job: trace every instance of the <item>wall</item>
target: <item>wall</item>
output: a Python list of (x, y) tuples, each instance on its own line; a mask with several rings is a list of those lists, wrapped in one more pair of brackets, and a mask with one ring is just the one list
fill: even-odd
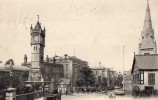
[[(154, 86), (154, 89), (158, 89), (158, 71), (144, 71), (144, 84), (140, 86), (141, 91), (142, 90), (146, 87), (144, 86)], [(155, 73), (155, 85), (148, 85), (148, 73)]]
[[(63, 60), (61, 61), (57, 61), (56, 63), (64, 65), (63, 66), (63, 72), (64, 78), (67, 78), (72, 79), (72, 66), (73, 68), (72, 61), (70, 60)], [(68, 68), (68, 70), (66, 69)], [(67, 76), (68, 74), (68, 78)], [(66, 67), (67, 65), (67, 68)]]

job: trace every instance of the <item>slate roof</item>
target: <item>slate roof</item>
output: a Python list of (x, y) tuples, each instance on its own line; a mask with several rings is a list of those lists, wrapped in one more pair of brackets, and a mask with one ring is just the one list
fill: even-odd
[(139, 69), (158, 69), (158, 55), (156, 54), (152, 55), (135, 55), (135, 60), (137, 64)]
[[(29, 71), (30, 69), (24, 66), (12, 65), (12, 70), (18, 70), (25, 71)], [(10, 65), (5, 65), (1, 67), (1, 69), (5, 68), (3, 69), (8, 69), (9, 70), (10, 69)]]
[(0, 68), (1, 72), (3, 70), (10, 70), (12, 67), (12, 70), (18, 70), (25, 71), (29, 71), (30, 69), (24, 66), (21, 66), (15, 65), (13, 59), (8, 59), (10, 60), (7, 60), (5, 64), (2, 66)]

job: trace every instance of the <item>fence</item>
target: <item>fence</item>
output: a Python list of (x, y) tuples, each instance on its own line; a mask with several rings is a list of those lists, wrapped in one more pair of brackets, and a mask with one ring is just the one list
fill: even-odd
[(16, 100), (34, 100), (41, 97), (44, 97), (49, 94), (49, 91), (38, 91), (40, 92), (36, 92), (28, 93), (24, 94), (16, 95)]

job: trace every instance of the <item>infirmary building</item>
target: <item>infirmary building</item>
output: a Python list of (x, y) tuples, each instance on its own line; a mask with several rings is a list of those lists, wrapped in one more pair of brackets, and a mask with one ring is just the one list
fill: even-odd
[(133, 89), (138, 89), (142, 90), (151, 89), (158, 89), (158, 61), (157, 46), (154, 35), (154, 30), (152, 26), (152, 22), (150, 13), (150, 9), (148, 0), (147, 1), (147, 5), (145, 17), (144, 21), (144, 25), (143, 29), (141, 33), (141, 37), (142, 39), (140, 44), (139, 45), (139, 53), (138, 55), (134, 55), (133, 63), (132, 68), (132, 72), (131, 70), (133, 77)]

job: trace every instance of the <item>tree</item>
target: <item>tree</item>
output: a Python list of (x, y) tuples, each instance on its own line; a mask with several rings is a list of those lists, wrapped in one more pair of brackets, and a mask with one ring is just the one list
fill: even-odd
[(116, 79), (114, 83), (115, 83), (116, 86), (122, 86), (123, 76), (121, 75), (119, 75)]
[(80, 71), (79, 75), (78, 75), (76, 83), (78, 84), (76, 85), (80, 87), (83, 86), (87, 86), (85, 87), (91, 86), (95, 84), (95, 78), (93, 74), (92, 73), (91, 69), (86, 67), (81, 70)]
[(102, 79), (101, 85), (103, 86), (107, 86), (107, 79), (108, 78), (104, 77)]
[(5, 75), (1, 77), (0, 80), (0, 91), (4, 91), (2, 90), (6, 89), (11, 86), (15, 88), (16, 88), (17, 94), (22, 94), (26, 92), (25, 89), (26, 91), (26, 86), (25, 85), (21, 79), (20, 77), (16, 76), (10, 77), (9, 75)]

